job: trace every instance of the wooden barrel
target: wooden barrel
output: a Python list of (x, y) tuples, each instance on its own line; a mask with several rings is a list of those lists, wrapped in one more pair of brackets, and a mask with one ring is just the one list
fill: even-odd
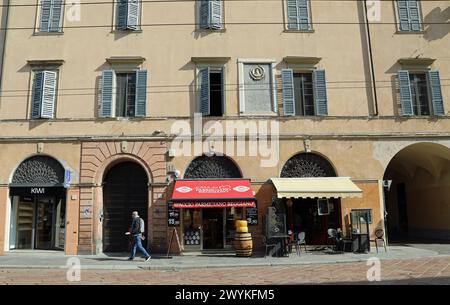
[(235, 235), (234, 244), (234, 248), (236, 252), (236, 256), (243, 257), (248, 257), (252, 255), (252, 251), (253, 245), (252, 240), (251, 233), (236, 233)]

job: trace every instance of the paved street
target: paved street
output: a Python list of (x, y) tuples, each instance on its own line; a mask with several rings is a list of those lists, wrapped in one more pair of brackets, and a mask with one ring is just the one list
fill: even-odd
[[(72, 283), (66, 280), (66, 270), (62, 269), (4, 269), (0, 270), (0, 284), (134, 284), (138, 283), (147, 284), (185, 284), (200, 285), (217, 284), (226, 285), (245, 284), (249, 285), (260, 284), (305, 284), (318, 283), (325, 284), (346, 283), (367, 284), (366, 274), (369, 267), (363, 262), (350, 263), (298, 265), (284, 266), (265, 266), (225, 268), (204, 268), (169, 270), (81, 270), (81, 282)], [(427, 258), (400, 260), (387, 260), (381, 262), (381, 284), (450, 284), (450, 256), (438, 256)]]

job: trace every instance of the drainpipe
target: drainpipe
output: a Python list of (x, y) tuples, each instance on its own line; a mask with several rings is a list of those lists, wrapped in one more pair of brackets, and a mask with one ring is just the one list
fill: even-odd
[(4, 31), (3, 45), (1, 57), (0, 81), (0, 96), (1, 96), (3, 91), (2, 90), (4, 65), (4, 61), (6, 46), (6, 41), (8, 24), (10, 5), (10, 0), (7, 0), (7, 4), (3, 7), (7, 10), (3, 13), (5, 17), (5, 22), (2, 24), (0, 26), (3, 26), (4, 29), (1, 31)]
[(363, 1), (365, 13), (365, 21), (366, 29), (368, 44), (369, 58), (370, 62), (371, 74), (373, 96), (374, 106), (374, 111), (373, 115), (377, 116), (379, 115), (378, 108), (378, 100), (377, 95), (376, 82), (374, 70), (373, 58), (372, 51), (372, 47), (370, 31), (368, 15), (367, 4), (367, 0)]

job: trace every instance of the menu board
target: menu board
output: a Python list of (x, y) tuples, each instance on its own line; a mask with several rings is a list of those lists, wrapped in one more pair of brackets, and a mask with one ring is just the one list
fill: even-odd
[(171, 227), (175, 227), (180, 225), (180, 209), (175, 208), (173, 207), (173, 203), (169, 203), (168, 206), (168, 226)]
[(246, 219), (249, 226), (252, 225), (258, 225), (258, 210), (256, 206), (253, 208), (247, 208), (246, 211)]

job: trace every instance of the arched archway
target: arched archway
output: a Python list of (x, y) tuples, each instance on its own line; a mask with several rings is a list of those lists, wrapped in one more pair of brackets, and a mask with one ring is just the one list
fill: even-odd
[(200, 156), (191, 161), (184, 174), (184, 179), (196, 179), (219, 178), (242, 178), (242, 174), (240, 170), (233, 160), (225, 156)]
[[(320, 198), (320, 200), (324, 200), (329, 208), (329, 213), (325, 215), (319, 215), (318, 210), (319, 198), (283, 198), (275, 202), (277, 210), (286, 215), (287, 227), (296, 234), (301, 232), (305, 232), (306, 242), (311, 245), (319, 245), (328, 243), (328, 239), (327, 232), (328, 228), (340, 228), (341, 218), (340, 198)], [(315, 153), (305, 153), (301, 152), (288, 159), (282, 168), (280, 178), (293, 178), (336, 177), (336, 172), (332, 164), (324, 157)]]
[[(123, 233), (128, 232), (131, 222), (131, 213), (137, 210), (142, 220), (143, 218), (148, 229), (148, 177), (144, 168), (135, 162), (129, 161), (124, 161), (114, 165), (106, 171), (103, 181), (103, 227), (102, 234), (103, 252), (124, 252), (129, 250), (129, 241)], [(143, 245), (147, 243), (143, 242)]]
[(385, 190), (385, 197), (387, 216), (387, 224), (390, 241), (413, 241), (419, 239), (445, 239), (450, 240), (450, 148), (439, 144), (425, 142), (410, 145), (402, 149), (392, 158), (385, 171), (384, 180), (392, 181), (389, 188)]
[(65, 232), (66, 224), (66, 189), (64, 188), (65, 176), (65, 169), (55, 158), (45, 155), (36, 155), (28, 158), (21, 162), (13, 173), (10, 185), (11, 207), (9, 239), (9, 249), (38, 249), (49, 250), (51, 249), (64, 250), (66, 236)]

